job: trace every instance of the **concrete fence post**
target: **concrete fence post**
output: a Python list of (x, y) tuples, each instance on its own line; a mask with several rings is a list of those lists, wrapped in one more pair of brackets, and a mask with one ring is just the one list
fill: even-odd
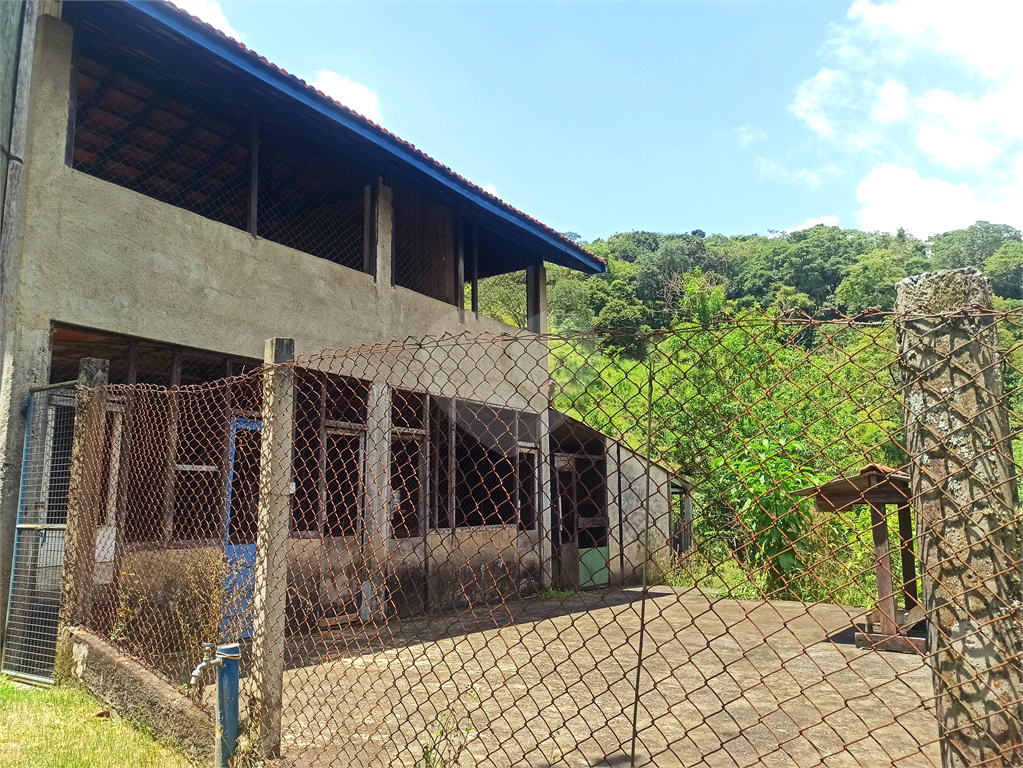
[(274, 338), (266, 341), (264, 363), (260, 468), (256, 555), (254, 582), (252, 656), (249, 699), (249, 724), (252, 741), (258, 745), (262, 757), (275, 758), (280, 754), (283, 681), (285, 666), (285, 636), (288, 568), (287, 551), (292, 473), (295, 369), (289, 364), (294, 358), (294, 339)]
[(370, 386), (368, 395), (365, 458), (366, 507), (364, 521), (364, 573), (359, 609), (360, 620), (367, 622), (385, 619), (388, 609), (387, 583), (390, 572), (390, 559), (386, 545), (391, 536), (391, 517), (394, 502), (391, 485), (392, 388), (386, 384), (373, 382)]
[(1021, 512), (996, 324), (992, 312), (992, 294), (986, 279), (974, 268), (910, 277), (898, 284), (898, 347), (902, 377), (907, 449), (912, 461), (912, 503), (916, 510), (922, 580), (921, 603), (928, 621), (928, 663), (932, 667), (942, 766), (1022, 766), (1021, 727), (1023, 628), (1021, 621)]
[(105, 447), (105, 397), (97, 395), (94, 389), (108, 384), (109, 360), (85, 358), (80, 361), (70, 472), (61, 603), (59, 621), (60, 630), (88, 623), (95, 575), (96, 544), (99, 515), (104, 503), (101, 470)]

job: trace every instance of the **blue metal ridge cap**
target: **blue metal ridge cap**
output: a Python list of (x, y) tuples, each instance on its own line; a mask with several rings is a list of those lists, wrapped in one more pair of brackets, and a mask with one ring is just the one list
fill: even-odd
[[(604, 273), (607, 266), (595, 256), (589, 256), (580, 248), (576, 250), (527, 219), (526, 214), (516, 215), (512, 210), (468, 188), (451, 172), (445, 173), (435, 161), (427, 160), (410, 153), (411, 147), (338, 107), (331, 101), (319, 96), (308, 86), (294, 82), (298, 79), (259, 59), (258, 55), (242, 47), (238, 43), (194, 20), (167, 4), (150, 0), (122, 0), (129, 6), (231, 64), (309, 107), (420, 172), (489, 213), (530, 233), (547, 247), (560, 252), (569, 263), (561, 265), (592, 273)], [(562, 262), (545, 256), (544, 261)]]

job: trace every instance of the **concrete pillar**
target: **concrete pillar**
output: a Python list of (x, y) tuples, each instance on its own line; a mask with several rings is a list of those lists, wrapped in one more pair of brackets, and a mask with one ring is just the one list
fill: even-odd
[(917, 515), (922, 586), (920, 600), (928, 622), (927, 660), (932, 669), (942, 766), (1023, 766), (1023, 656), (1023, 625), (1020, 605), (1023, 546), (1020, 521), (1023, 517), (1012, 450), (1012, 430), (1004, 391), (1002, 355), (988, 280), (974, 267), (907, 278), (898, 284), (896, 304), (899, 360), (902, 374), (907, 452), (911, 458), (911, 495)]
[(527, 322), (527, 329), (538, 334), (547, 334), (547, 321), (546, 271), (543, 262), (526, 268), (526, 278)]
[(551, 431), (550, 407), (546, 407), (541, 410), (539, 417), (539, 449), (537, 457), (538, 506), (537, 512), (542, 584), (541, 589), (549, 588), (553, 584), (552, 512), (553, 500), (551, 490)]
[(370, 385), (367, 407), (365, 500), (364, 523), (364, 551), (365, 573), (360, 608), (360, 619), (364, 621), (382, 620), (386, 617), (387, 605), (386, 584), (389, 573), (389, 560), (387, 545), (391, 535), (391, 518), (393, 502), (390, 484), (392, 402), (392, 388), (386, 384), (374, 383)]
[(393, 254), (393, 190), (377, 180), (376, 185), (375, 239), (376, 245), (376, 279), (379, 286), (390, 286), (392, 282)]
[(9, 327), (3, 331), (6, 338), (5, 349), (9, 359), (3, 369), (0, 381), (0, 634), (5, 637), (7, 610), (18, 506), (26, 421), (26, 410), (29, 388), (47, 384), (49, 360), (49, 328), (27, 330)]
[(254, 581), (252, 660), (250, 675), (249, 718), (251, 737), (264, 758), (277, 758), (280, 754), (283, 688), (288, 565), (287, 558), (288, 528), (292, 487), (292, 462), (294, 419), (294, 367), (286, 364), (294, 360), (294, 339), (273, 338), (266, 341), (264, 359), (262, 423), (256, 559)]
[(106, 433), (106, 394), (95, 389), (105, 386), (109, 379), (109, 361), (86, 357), (80, 362), (70, 474), (59, 629), (89, 624), (95, 568), (97, 527), (100, 514), (105, 505), (102, 483), (102, 469), (105, 461)]

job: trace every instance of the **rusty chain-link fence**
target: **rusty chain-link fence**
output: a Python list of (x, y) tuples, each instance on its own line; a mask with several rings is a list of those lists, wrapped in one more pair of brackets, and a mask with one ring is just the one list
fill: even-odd
[[(373, 345), (270, 364), (252, 375), (169, 389), (142, 385), (79, 389), (62, 619), (91, 629), (174, 685), (186, 682), (205, 641), (241, 641), (247, 760), (296, 765), (1018, 765), (1021, 761), (1020, 466), (1023, 314), (969, 309), (945, 314), (810, 318), (754, 314), (677, 322), (670, 330), (564, 335), (449, 336)], [(99, 568), (92, 555), (97, 538), (114, 542), (112, 561)]]

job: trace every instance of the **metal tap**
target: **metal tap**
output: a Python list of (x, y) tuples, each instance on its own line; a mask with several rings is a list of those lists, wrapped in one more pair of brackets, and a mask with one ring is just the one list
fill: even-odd
[(223, 666), (224, 660), (219, 656), (214, 656), (216, 649), (216, 643), (206, 642), (202, 644), (204, 651), (203, 659), (197, 666), (193, 672), (189, 683), (189, 687), (193, 687), (199, 683), (204, 670)]

